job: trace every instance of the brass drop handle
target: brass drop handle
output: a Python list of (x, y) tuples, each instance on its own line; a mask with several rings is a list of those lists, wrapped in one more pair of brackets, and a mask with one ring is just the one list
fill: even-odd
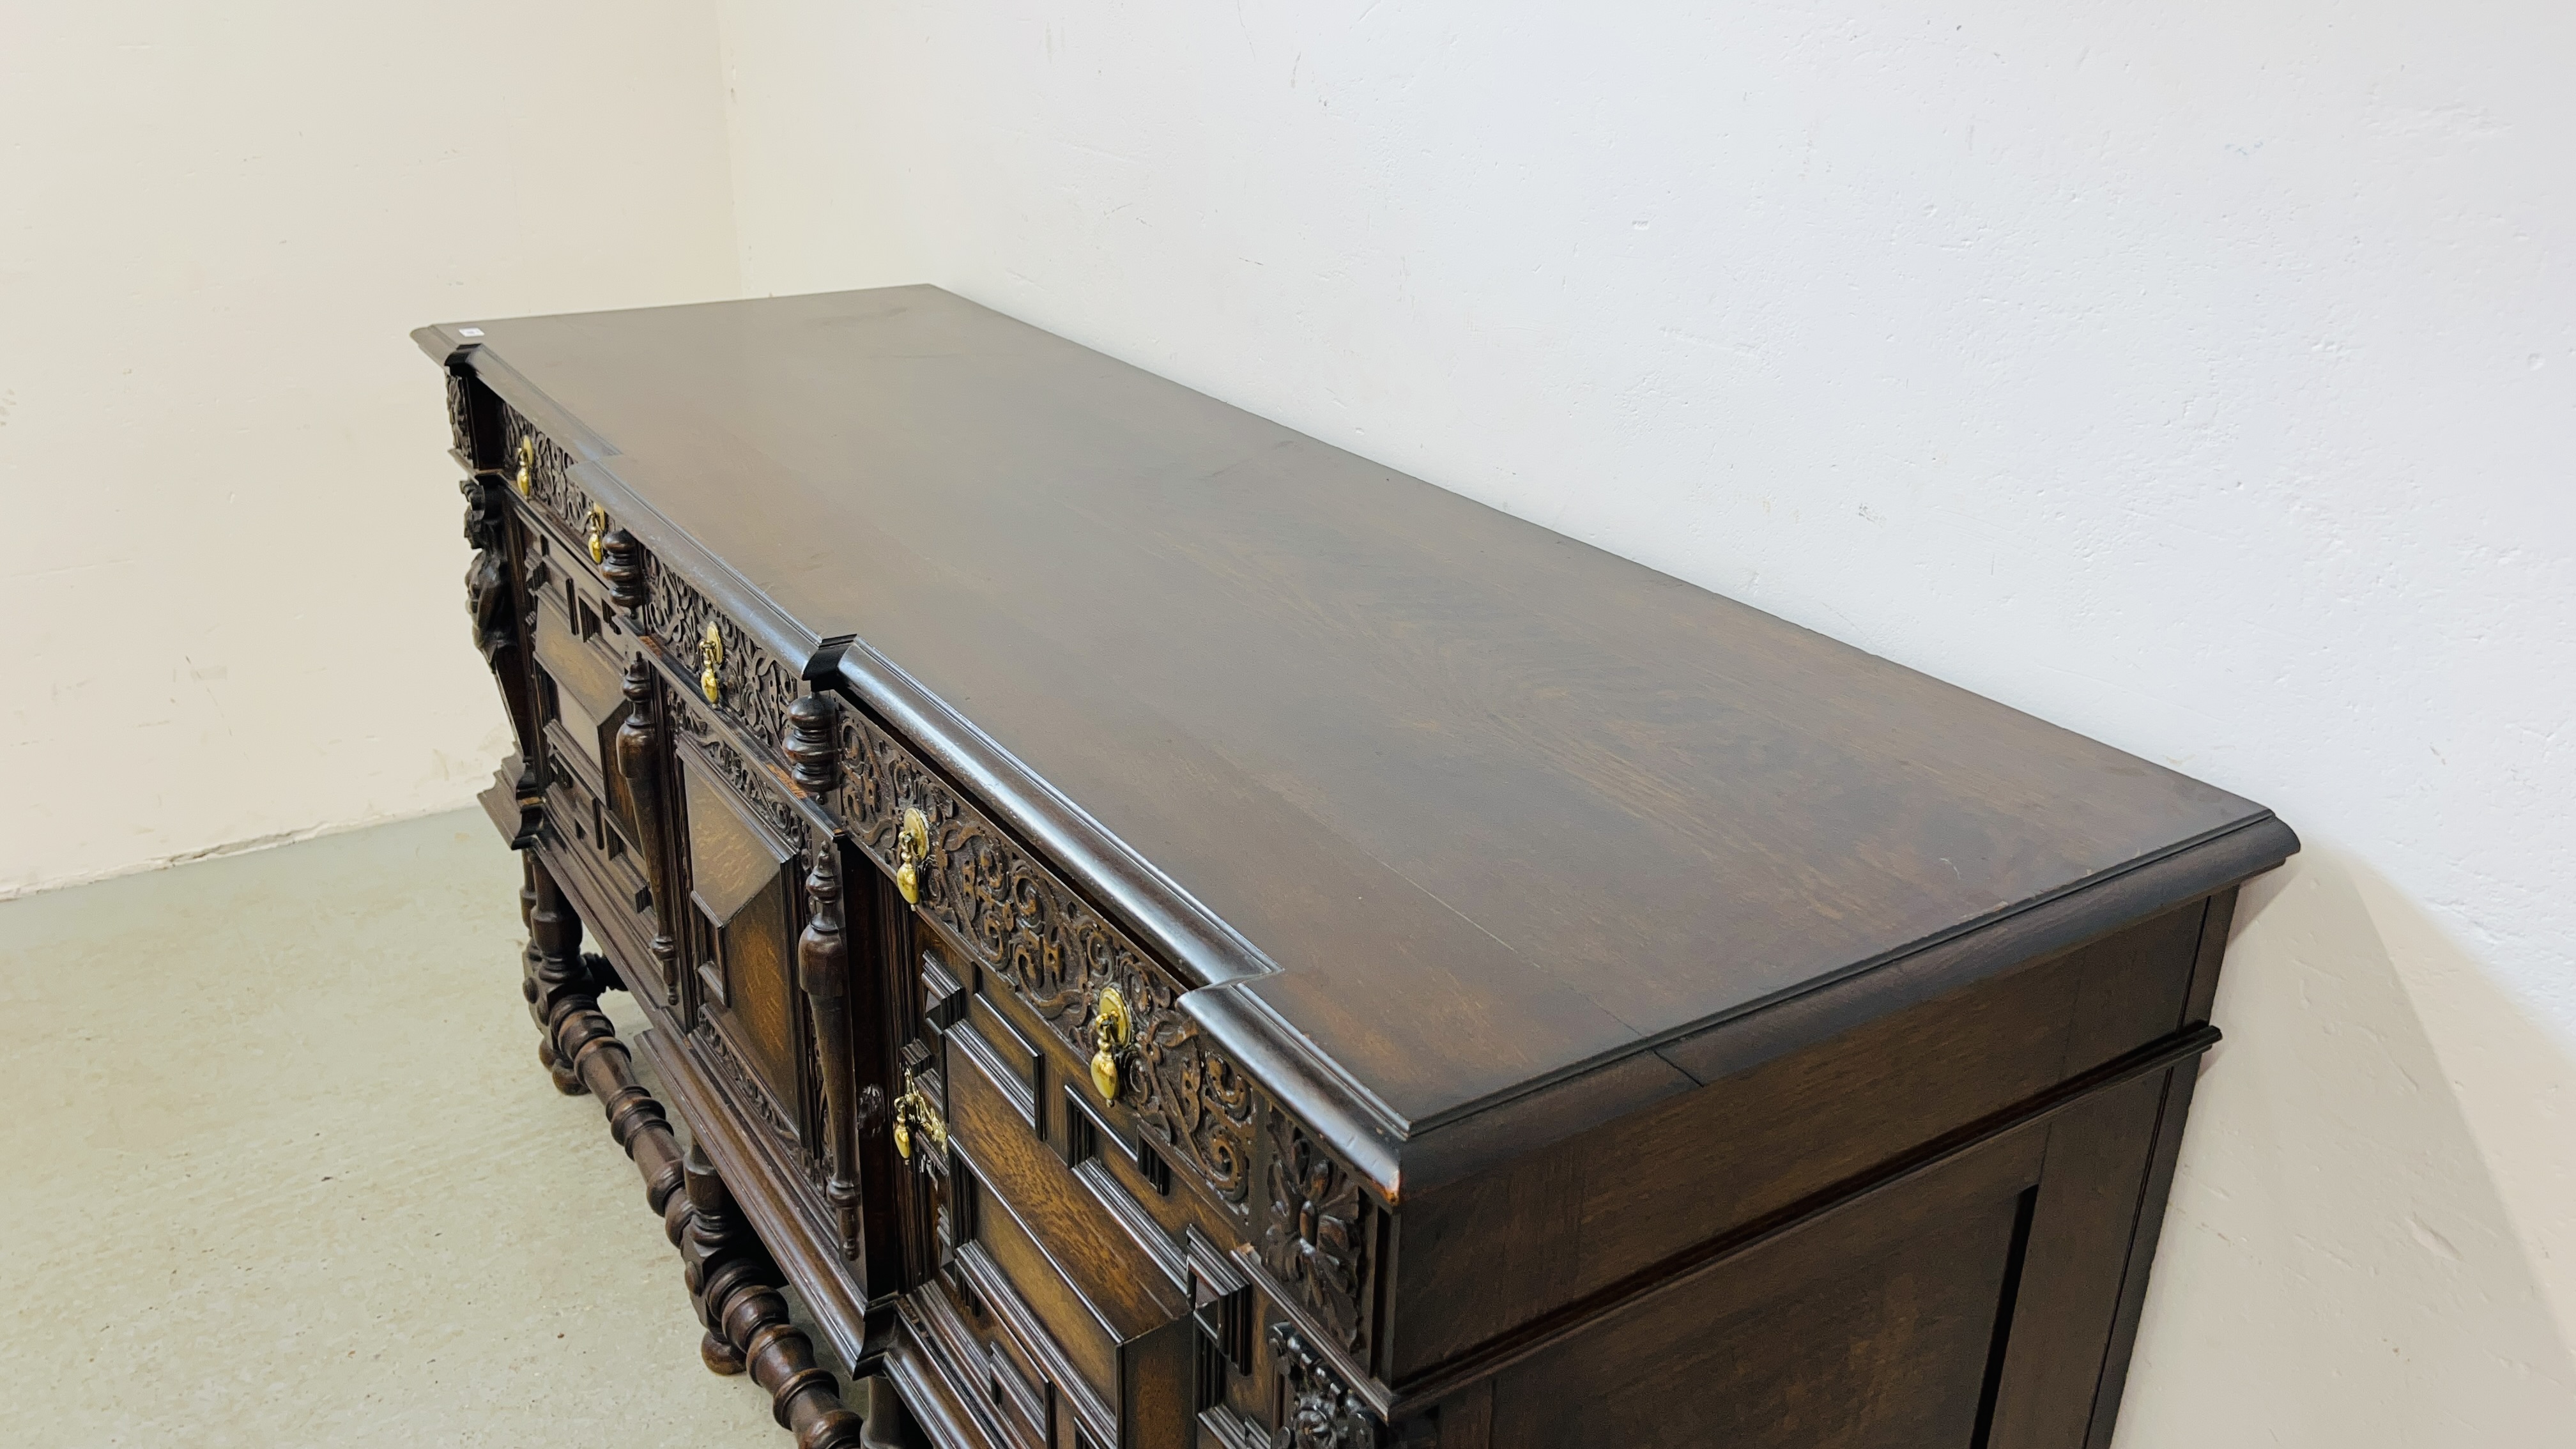
[(1119, 1097), (1123, 1079), (1123, 1065), (1132, 1048), (1133, 1024), (1122, 995), (1113, 985), (1101, 989), (1094, 1003), (1092, 1036), (1095, 1052), (1090, 1061), (1090, 1075), (1093, 1084), (1104, 1100), (1115, 1101)]
[(608, 517), (602, 505), (594, 504), (588, 510), (587, 518), (588, 530), (586, 543), (589, 556), (595, 564), (604, 562), (605, 550), (603, 536), (609, 525)]
[(929, 852), (928, 822), (925, 814), (917, 807), (906, 807), (902, 813), (898, 834), (895, 879), (899, 891), (907, 903), (918, 904), (920, 897), (920, 867), (926, 862)]
[(893, 1132), (899, 1156), (908, 1162), (913, 1160), (916, 1139), (926, 1143), (933, 1152), (945, 1152), (948, 1137), (946, 1124), (936, 1108), (921, 1092), (914, 1073), (907, 1070), (904, 1077), (904, 1091), (895, 1101), (892, 1112)]
[(720, 703), (722, 698), (722, 682), (716, 669), (724, 658), (724, 649), (721, 635), (717, 625), (711, 622), (706, 625), (701, 641), (702, 667), (698, 683), (704, 698), (711, 704)]
[(536, 447), (533, 435), (523, 435), (518, 449), (520, 464), (515, 480), (516, 491), (524, 498), (531, 497), (533, 484), (532, 471), (536, 455)]

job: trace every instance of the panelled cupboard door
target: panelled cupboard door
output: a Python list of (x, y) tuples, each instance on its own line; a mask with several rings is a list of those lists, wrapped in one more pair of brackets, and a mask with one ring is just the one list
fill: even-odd
[(600, 615), (569, 581), (561, 589), (545, 588), (537, 591), (536, 653), (538, 665), (552, 686), (550, 721), (561, 726), (565, 739), (593, 771), (607, 771), (612, 755), (610, 738), (626, 711), (618, 662), (604, 645)]
[(751, 813), (686, 743), (680, 748), (689, 905), (695, 920), (694, 958), (702, 1013), (757, 1080), (749, 1085), (766, 1093), (772, 1121), (799, 1123), (804, 1041), (795, 971), (796, 932), (800, 931), (802, 852)]

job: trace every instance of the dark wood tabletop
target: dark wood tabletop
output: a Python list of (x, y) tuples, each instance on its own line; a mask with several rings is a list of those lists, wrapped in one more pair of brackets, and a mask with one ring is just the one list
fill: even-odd
[(2254, 803), (1343, 451), (931, 287), (469, 324), (505, 393), (534, 394), (596, 435), (599, 465), (816, 639), (855, 635), (1163, 872), (1279, 969), (1241, 982), (1408, 1128), (1419, 1130), (1967, 932), (2270, 818)]

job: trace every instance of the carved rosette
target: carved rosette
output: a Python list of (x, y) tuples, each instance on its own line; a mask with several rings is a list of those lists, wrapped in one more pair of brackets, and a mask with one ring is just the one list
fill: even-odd
[(882, 862), (895, 862), (902, 811), (918, 807), (929, 821), (930, 850), (919, 864), (920, 910), (947, 928), (1036, 1008), (1067, 1044), (1086, 1057), (1091, 1051), (1092, 1011), (1102, 988), (1114, 986), (1128, 1003), (1136, 1049), (1125, 1065), (1122, 1096), (1144, 1127), (1186, 1165), (1216, 1200), (1239, 1217), (1249, 1217), (1255, 1089), (1239, 1068), (1208, 1046), (1195, 1022), (1177, 1008), (1175, 987), (1126, 937), (870, 720), (844, 709), (839, 815), (854, 837)]
[(1265, 1220), (1257, 1250), (1264, 1266), (1335, 1338), (1339, 1347), (1360, 1355), (1366, 1353), (1372, 1207), (1355, 1174), (1324, 1151), (1288, 1114), (1274, 1110), (1267, 1117), (1269, 1152)]
[(1378, 1422), (1365, 1404), (1315, 1351), (1306, 1344), (1288, 1324), (1278, 1323), (1271, 1328), (1271, 1346), (1281, 1379), (1279, 1422), (1271, 1441), (1272, 1449), (1372, 1449), (1379, 1443)]

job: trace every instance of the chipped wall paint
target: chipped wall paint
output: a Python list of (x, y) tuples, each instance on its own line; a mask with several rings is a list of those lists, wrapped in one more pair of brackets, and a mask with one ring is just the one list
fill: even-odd
[(466, 558), (438, 379), (405, 333), (438, 318), (705, 299), (737, 289), (714, 12), (693, 0), (353, 7), (270, 0), (211, 8), (153, 0), (142, 5), (13, 7), (0, 48), (0, 603), (7, 641), (0, 677), (0, 895), (467, 802), (506, 745), (498, 701), (468, 640), (461, 581)]
[(2218, 1016), (2231, 1035), (2206, 1070), (2121, 1430), (2123, 1446), (2560, 1443), (2576, 1401), (2566, 1348), (2576, 1285), (2576, 1140), (2565, 1117), (2576, 1016), (2576, 796), (2568, 712), (2576, 700), (2576, 281), (2571, 281), (2576, 10), (1858, 4), (1140, 3), (1088, 7), (730, 0), (723, 6), (737, 224), (746, 285), (773, 292), (930, 280), (1360, 452), (2265, 801), (2304, 832), (2309, 852), (2251, 892)]

